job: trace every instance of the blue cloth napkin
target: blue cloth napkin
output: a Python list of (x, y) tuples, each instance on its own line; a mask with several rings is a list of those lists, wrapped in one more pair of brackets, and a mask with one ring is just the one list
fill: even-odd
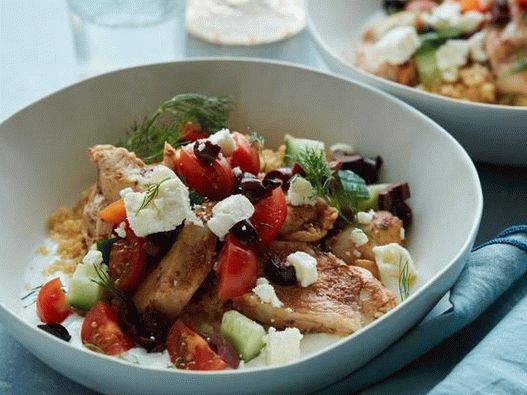
[[(450, 293), (451, 310), (434, 318), (426, 320), (408, 332), (388, 349), (357, 371), (339, 382), (324, 389), (320, 394), (347, 394), (358, 391), (388, 377), (441, 343), (446, 339), (468, 325), (479, 316), (503, 294), (512, 287), (522, 285), (517, 283), (527, 271), (527, 224), (506, 229), (494, 239), (477, 247), (473, 250), (463, 271)], [(431, 390), (430, 394), (527, 394), (527, 306), (526, 287), (520, 293), (520, 298), (515, 305), (487, 335), (457, 365), (448, 376)], [(447, 347), (445, 353), (452, 352)]]

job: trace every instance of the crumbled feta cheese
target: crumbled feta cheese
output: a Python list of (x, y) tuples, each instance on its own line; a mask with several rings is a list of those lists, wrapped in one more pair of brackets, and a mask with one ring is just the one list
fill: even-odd
[(401, 227), (400, 232), (400, 236), (401, 240), (404, 240), (405, 238), (405, 228), (403, 227)]
[(198, 226), (203, 227), (204, 225), (203, 221), (197, 216), (195, 212), (191, 210), (187, 215), (187, 217), (185, 221), (185, 223), (190, 223)]
[(126, 238), (126, 233), (125, 226), (126, 228), (126, 224), (124, 221), (120, 223), (119, 226), (114, 229), (114, 232), (121, 238)]
[(226, 156), (230, 156), (236, 148), (236, 144), (231, 134), (229, 129), (224, 128), (209, 136), (208, 140), (215, 144), (219, 145), (221, 148), (221, 152)]
[(359, 258), (363, 255), (362, 254), (361, 252), (357, 250), (353, 250), (353, 255), (358, 258)]
[[(128, 193), (124, 196), (124, 200), (128, 221), (131, 228), (137, 236), (142, 237), (153, 233), (170, 231), (174, 229), (184, 221), (190, 210), (189, 192), (187, 188), (171, 169), (162, 165), (156, 165), (145, 176), (145, 190), (141, 192), (132, 192)], [(157, 193), (145, 207), (144, 204), (148, 199), (149, 192), (147, 186), (158, 184)]]
[(287, 195), (287, 199), (289, 204), (293, 206), (308, 205), (314, 205), (316, 202), (316, 195), (314, 190), (310, 182), (304, 178), (297, 175), (291, 180)]
[(468, 59), (469, 49), (469, 45), (467, 40), (449, 40), (436, 51), (436, 58), (438, 67), (441, 71), (445, 81), (452, 82), (453, 78), (457, 79), (458, 68), (466, 64)]
[(403, 64), (409, 60), (419, 47), (421, 44), (415, 27), (411, 26), (401, 26), (390, 30), (386, 34), (382, 36), (380, 40), (375, 43), (375, 51), (389, 63), (395, 65), (399, 65)]
[(359, 228), (354, 228), (351, 232), (350, 236), (353, 243), (358, 247), (359, 247), (369, 242), (367, 235), (363, 232), (363, 230)]
[(337, 151), (341, 151), (347, 154), (352, 154), (355, 152), (354, 147), (349, 144), (341, 143), (337, 143), (330, 146), (330, 151), (332, 152)]
[(303, 337), (303, 336), (297, 328), (287, 328), (282, 331), (277, 331), (274, 327), (270, 327), (268, 333), (265, 338), (266, 345), (265, 352), (266, 360), (267, 364), (272, 365), (284, 364), (295, 360), (300, 357), (300, 343)]
[(462, 14), (462, 8), (460, 3), (455, 1), (446, 1), (434, 8), (429, 12), (423, 14), (422, 19), (424, 23), (431, 26), (436, 30), (460, 29), (464, 33), (469, 33), (475, 31), (485, 18), (483, 14), (477, 11), (469, 11)]
[(301, 251), (297, 251), (297, 252), (290, 254), (286, 259), (287, 264), (294, 266), (297, 281), (299, 282), (302, 287), (306, 287), (316, 282), (318, 278), (317, 266), (317, 260), (312, 256), (306, 253)]
[(212, 210), (212, 217), (207, 224), (210, 229), (221, 241), (229, 231), (232, 226), (239, 222), (250, 218), (254, 212), (254, 207), (247, 197), (238, 194), (230, 196), (215, 205)]
[(257, 281), (257, 285), (253, 288), (252, 292), (261, 300), (261, 303), (270, 303), (273, 307), (278, 308), (283, 306), (283, 304), (278, 298), (276, 294), (273, 286), (264, 278), (259, 278)]
[(118, 193), (120, 194), (121, 198), (123, 198), (129, 193), (134, 192), (134, 190), (130, 187), (128, 187), (123, 189)]
[(103, 261), (103, 256), (100, 250), (89, 250), (82, 260), (83, 264), (94, 265), (98, 265), (102, 263)]
[(358, 212), (357, 215), (357, 219), (358, 223), (366, 225), (370, 224), (373, 218), (373, 214), (369, 212)]
[(470, 54), (471, 59), (477, 62), (485, 62), (488, 58), (487, 53), (484, 47), (484, 41), (486, 36), (486, 32), (482, 31), (475, 34), (468, 39)]
[[(415, 282), (417, 275), (417, 271), (409, 252), (403, 247), (396, 243), (392, 243), (381, 246), (377, 246), (372, 249), (375, 257), (375, 261), (378, 268), (382, 284), (396, 294), (401, 301), (400, 288), (400, 282), (404, 280), (409, 287)], [(401, 271), (406, 265), (406, 279), (401, 279)]]

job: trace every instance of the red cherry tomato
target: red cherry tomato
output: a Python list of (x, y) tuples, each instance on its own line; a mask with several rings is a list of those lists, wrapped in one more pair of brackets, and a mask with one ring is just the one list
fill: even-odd
[(233, 132), (232, 136), (237, 146), (230, 157), (231, 167), (239, 167), (242, 171), (257, 175), (260, 169), (260, 161), (258, 148), (250, 142), (247, 136), (237, 132)]
[(182, 127), (181, 132), (181, 136), (180, 140), (185, 141), (194, 141), (208, 137), (207, 133), (203, 132), (200, 125), (189, 122)]
[(94, 346), (98, 349), (109, 355), (115, 355), (126, 351), (135, 346), (135, 344), (132, 338), (123, 332), (119, 325), (119, 320), (117, 312), (104, 302), (97, 302), (88, 312), (83, 322), (81, 329), (81, 335), (82, 343), (88, 346)]
[(67, 301), (66, 295), (62, 289), (62, 285), (59, 277), (51, 280), (44, 285), (41, 288), (37, 298), (37, 315), (42, 322), (49, 324), (59, 324), (67, 318), (72, 311)]
[(409, 11), (427, 11), (437, 7), (437, 3), (431, 0), (415, 0), (410, 2), (406, 5), (405, 9)]
[(218, 293), (219, 298), (223, 300), (238, 297), (252, 290), (256, 283), (258, 268), (256, 254), (246, 246), (244, 246), (233, 237), (229, 235), (220, 253), (218, 268), (218, 278), (219, 282)]
[[(518, 5), (521, 10), (525, 12), (527, 12), (527, 0), (518, 0)], [(525, 19), (525, 14), (524, 16), (524, 21)]]
[(171, 360), (178, 369), (193, 370), (223, 370), (228, 366), (211, 348), (205, 339), (191, 329), (180, 320), (177, 320), (170, 329), (166, 343), (167, 350)]
[(257, 230), (261, 240), (261, 245), (266, 245), (276, 238), (287, 217), (287, 204), (285, 194), (281, 188), (277, 188), (273, 190), (272, 195), (258, 202), (255, 206), (255, 211), (250, 221)]
[(175, 162), (175, 171), (184, 181), (190, 188), (202, 195), (214, 200), (221, 200), (232, 194), (235, 186), (235, 180), (231, 166), (221, 153), (210, 165), (198, 159), (190, 147), (183, 147), (178, 152)]
[(111, 248), (109, 260), (109, 269), (110, 277), (113, 281), (116, 289), (124, 293), (134, 291), (143, 279), (145, 274), (147, 256), (143, 247), (145, 239), (136, 236), (127, 224), (126, 231), (126, 238), (117, 240)]

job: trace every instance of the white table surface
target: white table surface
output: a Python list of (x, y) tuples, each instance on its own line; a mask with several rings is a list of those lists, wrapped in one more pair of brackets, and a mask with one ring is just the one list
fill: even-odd
[[(77, 81), (79, 77), (65, 2), (61, 0), (0, 0), (0, 122), (32, 102)], [(515, 168), (482, 164), (476, 164), (484, 190), (485, 206), (478, 242), (487, 240), (509, 225), (527, 223), (527, 168)], [(0, 394), (93, 394), (93, 392), (61, 376), (39, 361), (12, 339), (0, 324)], [(280, 59), (309, 65), (323, 70), (327, 70), (307, 31), (279, 44), (249, 49), (222, 48), (206, 44), (186, 35), (182, 23), (183, 17), (178, 15), (174, 41), (174, 59), (182, 59), (186, 57), (236, 55)], [(433, 351), (395, 377), (366, 391), (372, 394), (402, 390), (406, 393), (424, 393), (447, 374), (454, 365), (469, 349), (467, 345), (459, 347), (448, 360), (435, 360)], [(421, 362), (428, 365), (427, 370), (420, 369)]]

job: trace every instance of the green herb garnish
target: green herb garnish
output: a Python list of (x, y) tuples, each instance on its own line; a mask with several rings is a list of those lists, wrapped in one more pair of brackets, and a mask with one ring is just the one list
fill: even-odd
[(199, 125), (203, 133), (210, 133), (225, 127), (229, 115), (232, 108), (232, 99), (228, 97), (211, 97), (199, 94), (180, 94), (169, 100), (162, 103), (151, 117), (146, 117), (140, 125), (135, 124), (132, 128), (124, 145), (127, 149), (134, 152), (147, 163), (161, 161), (165, 141), (176, 147), (185, 142), (185, 137), (182, 133), (182, 128), (189, 123)]
[(402, 261), (403, 257), (400, 257), (399, 264), (399, 290), (401, 301), (404, 301), (409, 295), (410, 283), (411, 279), (411, 275), (409, 267), (409, 260), (405, 258), (404, 264)]
[(121, 299), (126, 300), (123, 294), (120, 293), (116, 288), (112, 280), (109, 275), (100, 264), (93, 264), (94, 268), (96, 272), (98, 279), (91, 279), (91, 281), (98, 285), (113, 296)]
[(37, 291), (41, 289), (43, 285), (42, 284), (40, 285), (30, 289), (30, 291), (19, 300), (25, 301), (23, 300), (25, 300), (36, 293)]
[(249, 134), (249, 142), (253, 145), (257, 147), (259, 151), (263, 150), (265, 142), (265, 138), (261, 135), (256, 132), (251, 130)]
[(205, 200), (205, 198), (200, 194), (194, 191), (190, 191), (189, 194), (190, 206), (193, 207), (193, 206), (202, 204)]
[(143, 209), (147, 207), (158, 195), (161, 184), (165, 182), (171, 178), (169, 177), (166, 178), (157, 183), (151, 184), (145, 192), (145, 196), (141, 205), (136, 212), (136, 215)]

